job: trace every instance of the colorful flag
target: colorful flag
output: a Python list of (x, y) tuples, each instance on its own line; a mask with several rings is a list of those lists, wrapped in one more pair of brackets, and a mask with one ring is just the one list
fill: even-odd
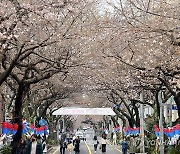
[(120, 126), (116, 126), (114, 129), (115, 134), (116, 133), (120, 131)]
[(14, 124), (13, 127), (12, 134), (15, 135), (18, 129), (18, 125), (16, 124)]
[(30, 127), (30, 133), (33, 134), (35, 133), (35, 126), (31, 124)]

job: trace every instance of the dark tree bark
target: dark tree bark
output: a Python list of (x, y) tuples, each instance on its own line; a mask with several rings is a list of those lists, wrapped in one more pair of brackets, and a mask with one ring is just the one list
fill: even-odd
[(111, 116), (111, 119), (113, 123), (113, 125), (115, 128), (118, 124), (119, 125), (117, 121), (114, 116)]
[(16, 154), (17, 149), (19, 144), (22, 137), (22, 106), (24, 97), (26, 93), (29, 88), (29, 85), (25, 84), (23, 81), (19, 83), (19, 85), (16, 99), (15, 101), (14, 116), (13, 122), (18, 125), (18, 129), (16, 134), (13, 136), (13, 140), (11, 144), (12, 150), (12, 154)]
[(160, 107), (158, 97), (158, 91), (156, 91), (155, 96), (155, 101), (156, 99), (155, 103), (156, 101), (157, 113), (158, 117), (160, 117)]
[(139, 115), (139, 111), (137, 106), (132, 107), (134, 108), (134, 110), (136, 117), (136, 121), (135, 119), (136, 123), (136, 127), (140, 127), (140, 120)]
[[(15, 56), (8, 68), (4, 67), (5, 71), (4, 72), (0, 74), (0, 87), (5, 80), (6, 82), (6, 80), (9, 76), (16, 65), (17, 62), (19, 57), (20, 57), (21, 51), (24, 46), (23, 45), (20, 49), (19, 53)], [(2, 63), (3, 67), (4, 66), (5, 60), (2, 60), (3, 65)]]
[[(129, 125), (130, 127), (133, 128), (134, 124), (136, 124), (135, 120), (134, 120), (134, 117), (132, 117), (118, 109), (114, 109), (114, 111), (120, 119), (121, 118), (122, 120), (126, 118), (128, 121), (129, 122)], [(120, 113), (122, 113), (120, 114)], [(121, 115), (121, 114), (123, 114)], [(124, 118), (124, 117), (126, 117)]]

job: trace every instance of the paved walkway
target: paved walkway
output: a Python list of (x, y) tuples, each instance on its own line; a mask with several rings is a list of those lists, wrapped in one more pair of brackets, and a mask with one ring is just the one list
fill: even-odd
[[(94, 149), (93, 142), (91, 140), (84, 142), (85, 141), (81, 141), (80, 146), (80, 154), (94, 154)], [(120, 146), (116, 145), (118, 146), (107, 144), (107, 150), (106, 154), (120, 154), (122, 153), (120, 149)], [(47, 154), (60, 154), (59, 146), (57, 146), (52, 149), (54, 150), (52, 150)], [(101, 150), (100, 150), (98, 147), (97, 152), (96, 154), (102, 154)], [(66, 149), (66, 154), (71, 154), (67, 151)], [(74, 154), (74, 151), (71, 153)]]

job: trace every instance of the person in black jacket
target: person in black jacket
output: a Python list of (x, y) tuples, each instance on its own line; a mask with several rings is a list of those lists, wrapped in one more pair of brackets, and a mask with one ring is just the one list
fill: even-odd
[(26, 148), (25, 140), (22, 138), (18, 147), (18, 148), (17, 152), (18, 150), (17, 154), (24, 154), (25, 152), (25, 146)]
[(65, 150), (67, 147), (67, 145), (65, 139), (62, 137), (60, 140), (60, 154), (65, 154)]
[(96, 135), (95, 135), (93, 139), (94, 148), (95, 154), (97, 151), (97, 149), (99, 142)]
[(74, 147), (75, 154), (79, 154), (80, 152), (80, 139), (78, 135), (76, 139), (75, 138), (74, 146), (75, 148)]

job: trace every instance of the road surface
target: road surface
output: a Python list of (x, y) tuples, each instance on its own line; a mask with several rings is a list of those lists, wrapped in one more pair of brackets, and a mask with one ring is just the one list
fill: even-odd
[[(94, 132), (93, 129), (89, 129), (91, 130), (87, 130), (86, 134), (86, 138), (87, 138), (85, 142), (83, 141), (81, 141), (80, 146), (80, 154), (94, 154), (94, 150), (93, 141)], [(107, 149), (106, 154), (121, 154), (121, 151), (119, 147), (118, 149), (114, 146), (110, 146), (112, 145), (107, 144)], [(60, 154), (59, 148), (52, 154)], [(102, 154), (101, 150), (98, 147), (97, 154)], [(66, 150), (66, 154), (69, 154), (68, 150), (67, 152)], [(71, 153), (74, 154), (74, 151)]]

